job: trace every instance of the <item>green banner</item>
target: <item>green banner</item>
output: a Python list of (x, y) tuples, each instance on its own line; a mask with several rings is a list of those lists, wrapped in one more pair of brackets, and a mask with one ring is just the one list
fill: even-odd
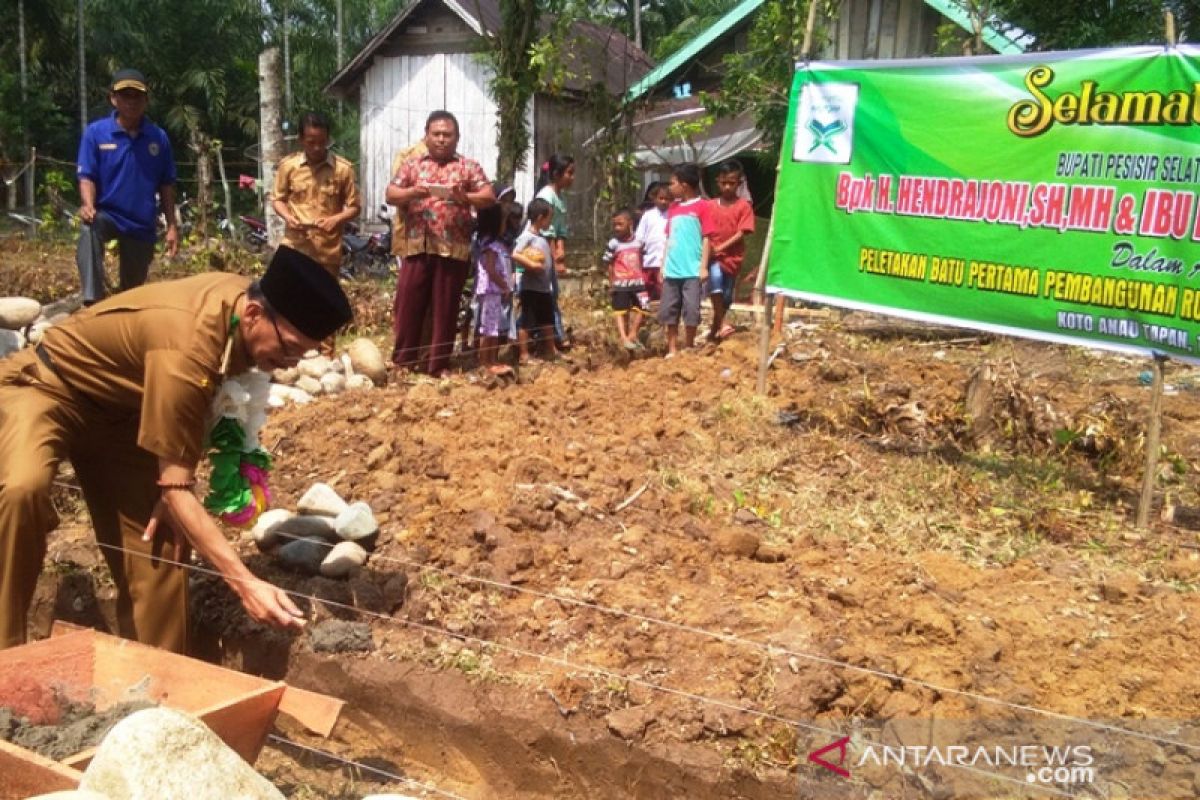
[(1181, 46), (891, 62), (814, 63), (798, 70), (793, 87), (775, 210), (768, 279), (770, 290), (836, 305), (1050, 341), (1163, 354), (1200, 362), (1200, 48)]

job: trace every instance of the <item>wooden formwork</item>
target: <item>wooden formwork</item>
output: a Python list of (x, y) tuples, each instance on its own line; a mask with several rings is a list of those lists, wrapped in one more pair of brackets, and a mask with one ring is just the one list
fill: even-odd
[[(341, 709), (340, 701), (289, 687), (283, 682), (266, 680), (90, 630), (76, 630), (22, 646), (0, 651), (0, 708), (7, 708), (37, 724), (54, 723), (58, 698), (92, 704), (99, 712), (125, 701), (142, 700), (183, 711), (203, 720), (228, 746), (253, 765), (279, 710), (288, 713), (316, 732), (328, 735)], [(94, 747), (55, 763), (27, 750), (0, 742), (0, 800), (26, 797), (33, 793), (74, 788), (95, 751)]]

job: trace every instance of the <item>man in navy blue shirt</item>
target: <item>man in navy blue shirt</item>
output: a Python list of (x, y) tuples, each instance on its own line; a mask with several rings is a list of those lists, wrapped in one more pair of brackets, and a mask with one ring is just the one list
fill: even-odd
[(81, 140), (77, 170), (81, 199), (80, 218), (83, 223), (77, 249), (77, 260), (85, 306), (96, 302), (107, 295), (104, 268), (104, 245), (115, 238), (119, 247), (119, 287), (121, 291), (144, 284), (156, 244), (157, 195), (168, 223), (165, 240), (168, 258), (174, 256), (178, 248), (174, 190), (176, 172), (171, 147), (164, 131), (145, 118), (148, 96), (145, 76), (135, 69), (122, 69), (115, 73), (109, 96), (114, 114), (89, 124)]

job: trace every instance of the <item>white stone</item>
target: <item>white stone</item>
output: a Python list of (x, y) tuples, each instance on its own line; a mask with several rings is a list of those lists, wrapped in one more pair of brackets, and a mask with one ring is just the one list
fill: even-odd
[(28, 339), (30, 343), (35, 345), (40, 343), (44, 337), (45, 331), (52, 327), (54, 323), (45, 319), (40, 319), (31, 326), (28, 333)]
[(323, 388), (319, 379), (306, 375), (301, 375), (297, 380), (294, 387), (314, 396), (323, 393)]
[(280, 368), (273, 371), (271, 377), (273, 382), (285, 385), (293, 385), (299, 376), (299, 371), (294, 367)]
[(251, 530), (251, 537), (260, 549), (267, 549), (274, 545), (278, 539), (274, 534), (274, 529), (281, 523), (295, 516), (294, 512), (287, 509), (272, 509), (262, 513)]
[(334, 529), (343, 540), (354, 541), (366, 538), (378, 531), (378, 524), (369, 505), (364, 502), (354, 502), (338, 514), (334, 521)]
[(304, 494), (297, 503), (297, 511), (302, 514), (337, 517), (350, 507), (337, 493), (332, 487), (322, 482), (313, 484)]
[(365, 338), (358, 338), (350, 343), (347, 350), (354, 372), (358, 374), (365, 375), (377, 386), (385, 386), (387, 381), (387, 365), (381, 352), (372, 340)]
[(349, 377), (346, 381), (346, 389), (349, 391), (356, 391), (373, 389), (375, 385), (367, 375), (355, 374)]
[(43, 794), (27, 798), (27, 800), (113, 800), (106, 795), (91, 791), (79, 790), (71, 790), (67, 791), (58, 791), (47, 794)]
[(15, 330), (0, 329), (0, 359), (21, 349), (25, 344), (25, 338), (19, 331)]
[(320, 574), (326, 577), (334, 578), (347, 577), (357, 572), (365, 563), (368, 557), (365, 549), (353, 541), (343, 541), (334, 546), (320, 565)]
[(0, 328), (11, 330), (16, 330), (29, 326), (38, 319), (42, 311), (41, 303), (33, 299), (22, 297), (6, 297), (0, 299)]
[(330, 372), (321, 377), (320, 382), (324, 394), (338, 394), (345, 390), (346, 386), (346, 380), (341, 374)]
[(271, 407), (276, 408), (282, 407), (288, 403), (303, 404), (311, 402), (314, 398), (309, 393), (296, 387), (279, 384), (270, 384), (268, 402)]
[(165, 798), (188, 798), (192, 800), (214, 800), (228, 798), (243, 800), (284, 800), (284, 795), (225, 744), (203, 723), (181, 712), (163, 706), (135, 712), (118, 723), (105, 737), (83, 775), (79, 789), (98, 792), (115, 800), (161, 800)]
[(321, 376), (330, 371), (332, 360), (322, 354), (312, 358), (305, 358), (297, 363), (296, 368), (300, 374), (306, 376), (319, 380)]

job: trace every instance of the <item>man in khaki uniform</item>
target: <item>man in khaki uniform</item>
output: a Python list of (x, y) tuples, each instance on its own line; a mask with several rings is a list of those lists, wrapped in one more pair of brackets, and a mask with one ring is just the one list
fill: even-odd
[(282, 243), (311, 257), (337, 278), (342, 260), (342, 236), (345, 223), (360, 214), (361, 205), (351, 162), (329, 152), (329, 123), (321, 114), (310, 113), (301, 118), (300, 139), (303, 149), (282, 159), (278, 165), (272, 198), (273, 208), (286, 223), (285, 234)]
[[(391, 254), (398, 258), (402, 258), (405, 240), (405, 221), (406, 217), (404, 208), (398, 208), (392, 220), (393, 232)], [(404, 161), (413, 156), (422, 156), (428, 153), (423, 139), (409, 145), (395, 154), (391, 164), (390, 175), (395, 175)]]
[(186, 570), (148, 556), (184, 561), (188, 544), (219, 572), (254, 620), (284, 627), (302, 625), (300, 612), (283, 591), (255, 577), (240, 560), (193, 491), (195, 466), (204, 452), (212, 400), (222, 379), (256, 366), (264, 371), (290, 365), (352, 318), (350, 306), (336, 279), (314, 261), (290, 248), (280, 247), (261, 281), (222, 272), (138, 287), (96, 304), (47, 331), (41, 344), (0, 362), (0, 649), (24, 642), (26, 618), (46, 549), (46, 536), (59, 522), (50, 501), (50, 486), (62, 458), (72, 461), (99, 541), (118, 588), (119, 634), (181, 653), (187, 647)]

